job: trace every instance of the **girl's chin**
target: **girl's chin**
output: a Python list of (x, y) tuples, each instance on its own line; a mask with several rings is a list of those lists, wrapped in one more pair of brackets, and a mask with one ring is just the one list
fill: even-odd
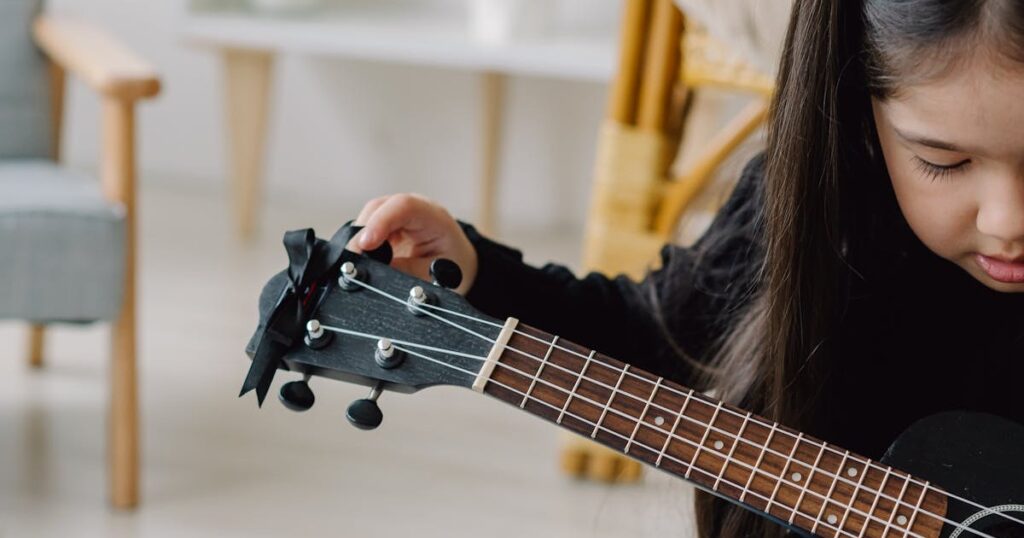
[(1024, 284), (1009, 284), (992, 280), (987, 278), (981, 282), (991, 289), (999, 292), (1008, 293), (1024, 293)]

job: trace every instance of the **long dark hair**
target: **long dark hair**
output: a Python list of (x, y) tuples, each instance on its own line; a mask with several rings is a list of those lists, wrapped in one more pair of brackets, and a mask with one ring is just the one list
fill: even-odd
[[(824, 418), (816, 415), (818, 392), (836, 354), (830, 340), (843, 318), (851, 285), (870, 278), (884, 241), (896, 241), (893, 226), (909, 233), (896, 205), (877, 140), (871, 108), (871, 96), (883, 99), (897, 94), (901, 87), (946, 72), (965, 53), (983, 40), (996, 39), (1003, 54), (1019, 60), (1024, 42), (1024, 2), (1003, 0), (795, 0), (770, 115), (764, 165), (763, 204), (758, 226), (763, 234), (763, 264), (755, 269), (755, 283), (706, 369), (702, 387), (714, 390), (719, 397), (800, 429), (813, 431)], [(759, 517), (703, 493), (697, 493), (698, 528), (701, 536), (727, 537), (780, 535), (781, 529)]]

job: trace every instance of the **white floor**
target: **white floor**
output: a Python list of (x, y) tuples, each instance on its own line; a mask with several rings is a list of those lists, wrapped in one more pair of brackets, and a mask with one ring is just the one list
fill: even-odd
[[(149, 186), (142, 201), (140, 390), (143, 422), (143, 502), (138, 512), (120, 514), (107, 508), (104, 440), (108, 333), (105, 327), (61, 328), (51, 334), (46, 368), (33, 372), (22, 361), (24, 335), (21, 325), (0, 324), (0, 537), (133, 536), (370, 536), (464, 537), (689, 536), (691, 488), (664, 475), (649, 472), (641, 485), (613, 487), (565, 479), (556, 469), (559, 435), (550, 426), (512, 408), (465, 390), (435, 389), (411, 396), (385, 394), (381, 401), (386, 420), (377, 432), (361, 432), (346, 424), (343, 411), (352, 399), (364, 397), (364, 389), (324, 380), (313, 381), (318, 404), (306, 414), (290, 413), (271, 399), (259, 410), (253, 397), (236, 398), (248, 362), (242, 350), (255, 324), (255, 303), (263, 281), (286, 264), (279, 236), (285, 229), (313, 226), (324, 236), (354, 213), (353, 200), (336, 208), (305, 209), (299, 203), (269, 202), (261, 239), (246, 245), (233, 241), (223, 193), (186, 191)], [(533, 260), (578, 258), (577, 233), (545, 233), (506, 234), (519, 245), (528, 244)]]

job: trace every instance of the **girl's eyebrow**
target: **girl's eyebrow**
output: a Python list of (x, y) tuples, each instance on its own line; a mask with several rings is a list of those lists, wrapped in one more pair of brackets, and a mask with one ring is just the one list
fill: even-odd
[(894, 127), (893, 129), (899, 137), (908, 142), (933, 148), (948, 151), (962, 153), (978, 153), (967, 148), (961, 147), (955, 144), (948, 142), (913, 133), (906, 133)]

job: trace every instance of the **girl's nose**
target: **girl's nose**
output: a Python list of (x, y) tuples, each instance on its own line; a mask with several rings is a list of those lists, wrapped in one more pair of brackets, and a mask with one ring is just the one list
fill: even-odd
[(1024, 171), (1015, 175), (997, 178), (991, 178), (980, 201), (976, 226), (982, 234), (1010, 243), (1024, 244)]

